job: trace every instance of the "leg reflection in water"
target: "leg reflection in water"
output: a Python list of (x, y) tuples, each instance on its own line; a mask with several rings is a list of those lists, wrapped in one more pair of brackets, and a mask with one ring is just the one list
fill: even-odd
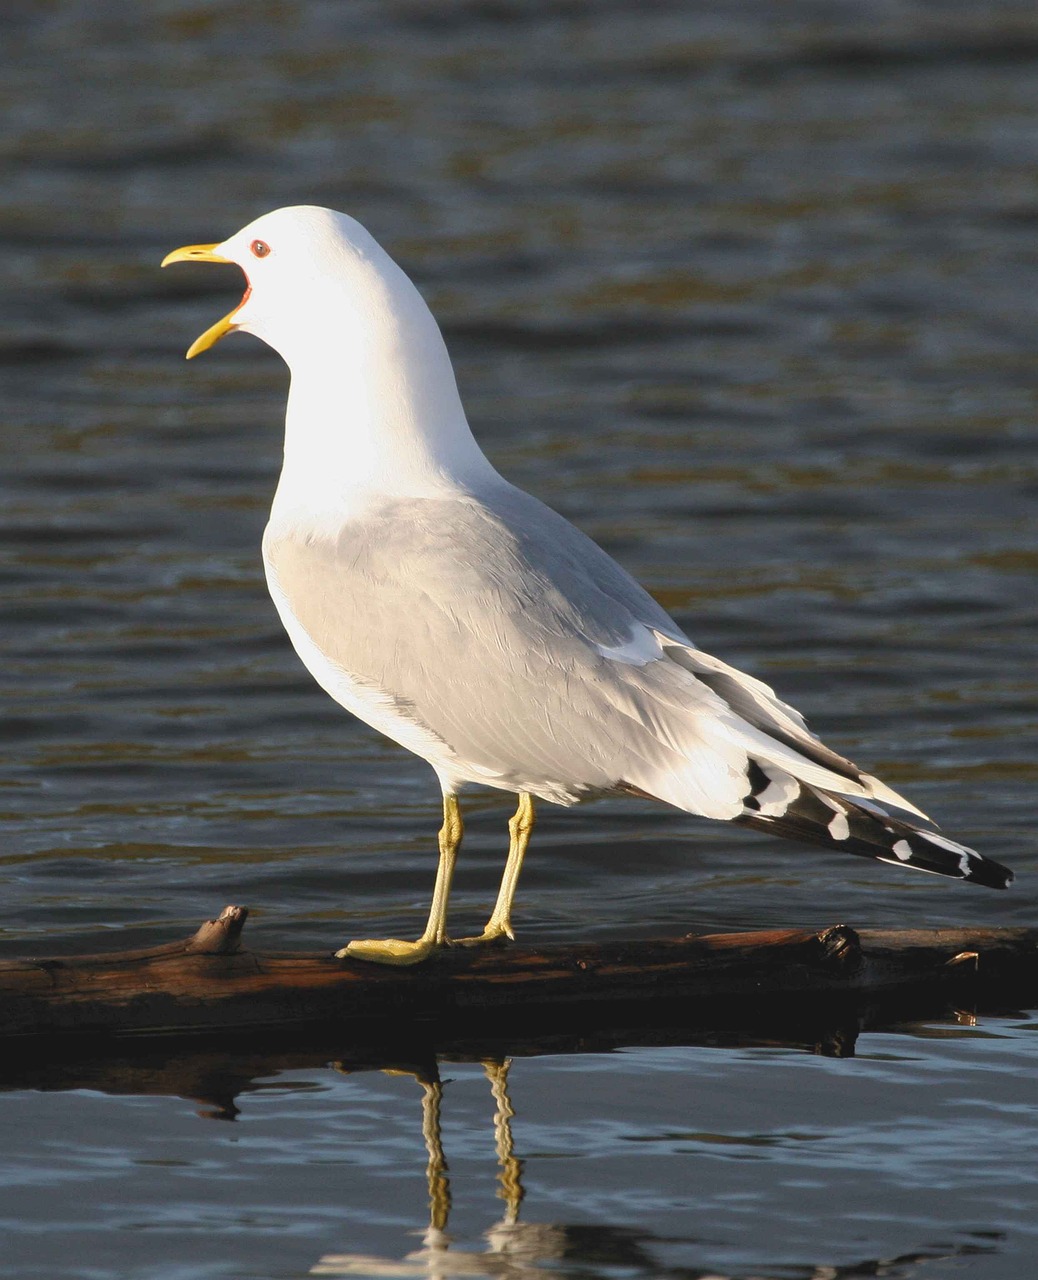
[(521, 1182), (521, 1164), (515, 1155), (511, 1123), (515, 1113), (512, 1107), (508, 1091), (508, 1073), (510, 1061), (487, 1060), (482, 1063), (497, 1107), (494, 1120), (495, 1148), (500, 1168), (498, 1196), (505, 1201), (506, 1211), (500, 1226), (509, 1227), (516, 1225), (520, 1203), (523, 1197)]
[(515, 1114), (508, 1093), (508, 1060), (486, 1060), (482, 1063), (495, 1102), (494, 1135), (498, 1166), (498, 1194), (505, 1206), (502, 1218), (483, 1234), (488, 1243), (485, 1251), (452, 1250), (447, 1232), (451, 1203), (448, 1169), (442, 1143), (441, 1116), (443, 1085), (438, 1075), (414, 1075), (422, 1089), (422, 1133), (428, 1155), (427, 1176), (430, 1221), (423, 1238), (423, 1248), (397, 1259), (349, 1253), (324, 1255), (309, 1271), (315, 1276), (417, 1277), (438, 1280), (464, 1276), (507, 1277), (511, 1280), (550, 1280), (555, 1273), (539, 1264), (548, 1259), (560, 1257), (566, 1247), (566, 1228), (557, 1225), (519, 1222), (519, 1208), (523, 1197), (520, 1160), (515, 1156), (511, 1122)]
[(451, 1205), (451, 1197), (447, 1166), (442, 1143), (441, 1116), (443, 1085), (439, 1078), (432, 1080), (418, 1078), (423, 1090), (422, 1113), (422, 1133), (428, 1155), (427, 1172), (430, 1221), (423, 1241), (427, 1251), (445, 1251), (449, 1246), (449, 1238), (446, 1233)]

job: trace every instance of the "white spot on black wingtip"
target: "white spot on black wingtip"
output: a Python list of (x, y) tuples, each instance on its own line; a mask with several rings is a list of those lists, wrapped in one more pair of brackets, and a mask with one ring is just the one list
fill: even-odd
[(913, 851), (909, 842), (905, 839), (900, 839), (892, 845), (892, 851), (900, 861), (911, 861), (913, 855)]
[(836, 841), (845, 841), (851, 836), (851, 830), (847, 808), (839, 799), (822, 792), (814, 792), (815, 796), (827, 807), (833, 811), (834, 817), (826, 824), (826, 829), (830, 837)]
[(827, 828), (830, 835), (834, 840), (841, 841), (846, 840), (850, 834), (850, 826), (847, 817), (842, 813), (836, 813)]

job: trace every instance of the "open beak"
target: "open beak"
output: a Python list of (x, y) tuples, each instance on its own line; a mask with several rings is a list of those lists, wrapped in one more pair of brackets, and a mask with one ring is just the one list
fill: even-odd
[[(190, 359), (211, 347), (224, 336), (236, 328), (234, 317), (248, 298), (251, 288), (248, 284), (244, 296), (236, 307), (197, 338), (186, 352), (186, 358)], [(166, 255), (161, 264), (163, 268), (175, 262), (209, 262), (228, 265), (232, 260), (215, 252), (219, 246), (215, 244), (183, 246)]]

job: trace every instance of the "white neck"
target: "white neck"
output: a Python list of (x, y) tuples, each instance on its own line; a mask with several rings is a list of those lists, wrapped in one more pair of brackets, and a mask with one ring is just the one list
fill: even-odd
[(294, 332), (275, 321), (265, 321), (260, 335), (282, 353), (292, 372), (286, 422), (284, 465), (271, 517), (296, 523), (328, 524), (391, 497), (443, 495), (501, 480), (474, 440), (464, 413), (449, 356), (438, 327), (421, 296), (399, 268), (384, 259), (368, 278), (363, 296), (331, 286), (315, 302), (313, 323), (302, 322)]

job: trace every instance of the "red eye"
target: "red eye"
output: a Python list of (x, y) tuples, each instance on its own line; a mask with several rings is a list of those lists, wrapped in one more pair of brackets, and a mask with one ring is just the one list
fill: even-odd
[(258, 258), (263, 258), (270, 254), (270, 247), (266, 242), (257, 239), (252, 242), (250, 246), (250, 250), (253, 255)]

